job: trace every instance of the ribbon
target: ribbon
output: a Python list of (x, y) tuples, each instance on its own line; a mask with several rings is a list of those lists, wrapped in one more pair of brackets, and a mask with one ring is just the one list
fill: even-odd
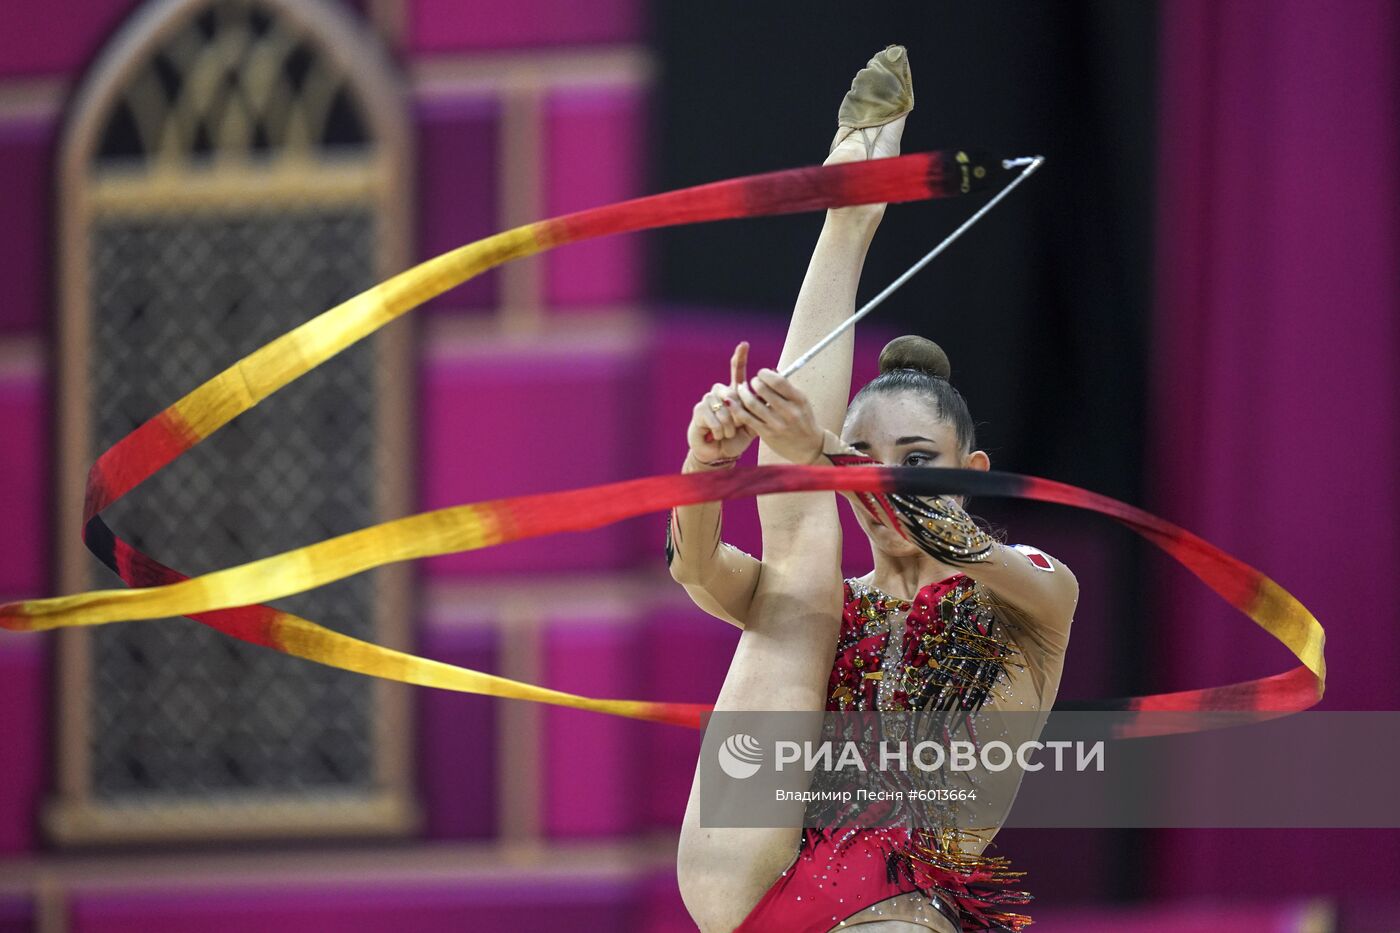
[(0, 628), (27, 631), (184, 615), (230, 636), (334, 667), (413, 684), (697, 727), (710, 707), (704, 705), (589, 698), (437, 662), (337, 633), (304, 618), (261, 604), (386, 564), (600, 526), (681, 505), (791, 491), (840, 490), (872, 494), (1005, 496), (1054, 502), (1104, 514), (1133, 529), (1186, 566), (1208, 586), (1288, 647), (1302, 664), (1287, 673), (1222, 687), (1102, 702), (1096, 708), (1144, 710), (1268, 710), (1282, 713), (1308, 708), (1321, 697), (1325, 681), (1322, 626), (1295, 598), (1259, 572), (1196, 536), (1132, 506), (1066, 484), (1013, 474), (919, 468), (764, 467), (712, 473), (652, 477), (576, 490), (467, 504), (398, 519), (256, 561), (192, 578), (162, 564), (113, 533), (99, 513), (224, 425), (337, 353), (420, 304), (498, 264), (587, 238), (669, 225), (955, 195), (1003, 182), (1010, 173), (999, 160), (960, 152), (938, 152), (749, 176), (610, 205), (516, 228), (438, 256), (351, 298), (249, 354), (137, 428), (101, 455), (89, 473), (84, 510), (83, 542), (130, 587), (0, 605)]

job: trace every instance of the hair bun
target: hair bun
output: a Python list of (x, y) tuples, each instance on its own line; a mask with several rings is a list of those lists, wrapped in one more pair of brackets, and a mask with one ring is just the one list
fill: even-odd
[(879, 356), (879, 370), (881, 374), (901, 369), (917, 370), (947, 381), (951, 375), (951, 366), (947, 354), (934, 342), (918, 335), (905, 335), (892, 340), (884, 347)]

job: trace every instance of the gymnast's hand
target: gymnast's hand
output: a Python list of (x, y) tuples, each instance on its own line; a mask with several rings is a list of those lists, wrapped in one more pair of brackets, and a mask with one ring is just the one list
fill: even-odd
[(810, 400), (794, 384), (774, 370), (764, 368), (750, 381), (738, 379), (736, 394), (741, 407), (735, 412), (735, 422), (754, 433), (775, 453), (794, 464), (811, 464), (821, 456), (826, 434), (818, 424)]
[(757, 436), (752, 429), (738, 421), (737, 414), (743, 410), (736, 387), (745, 382), (749, 345), (742, 341), (736, 348), (731, 359), (731, 381), (729, 385), (716, 383), (695, 406), (687, 434), (692, 458), (704, 465), (718, 465), (732, 462), (744, 452)]

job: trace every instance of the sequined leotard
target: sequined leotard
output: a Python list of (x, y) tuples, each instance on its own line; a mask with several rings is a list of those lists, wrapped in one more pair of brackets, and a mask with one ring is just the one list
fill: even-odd
[[(896, 599), (856, 580), (846, 580), (843, 615), (828, 690), (828, 711), (969, 710), (988, 708), (1037, 710), (1049, 707), (1057, 690), (1064, 645), (1047, 644), (1045, 636), (992, 611), (985, 590), (962, 573), (922, 588), (912, 602)], [(986, 840), (914, 828), (893, 827), (876, 829), (806, 829), (794, 861), (735, 932), (823, 933), (835, 927), (886, 919), (878, 905), (903, 895), (922, 894), (921, 899), (902, 898), (901, 919), (926, 919), (935, 911), (964, 931), (1018, 931), (1031, 921), (1013, 908), (1030, 902), (1030, 894), (1008, 887), (1020, 877), (1003, 858), (982, 855)], [(903, 639), (890, 638), (903, 623)], [(911, 900), (918, 904), (912, 917), (906, 907)]]

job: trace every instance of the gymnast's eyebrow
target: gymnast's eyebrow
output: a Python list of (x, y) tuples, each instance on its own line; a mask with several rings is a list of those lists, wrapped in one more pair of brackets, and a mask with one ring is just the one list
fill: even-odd
[(909, 444), (922, 442), (931, 443), (936, 443), (928, 438), (920, 436), (906, 436), (897, 439), (896, 446), (901, 446)]

